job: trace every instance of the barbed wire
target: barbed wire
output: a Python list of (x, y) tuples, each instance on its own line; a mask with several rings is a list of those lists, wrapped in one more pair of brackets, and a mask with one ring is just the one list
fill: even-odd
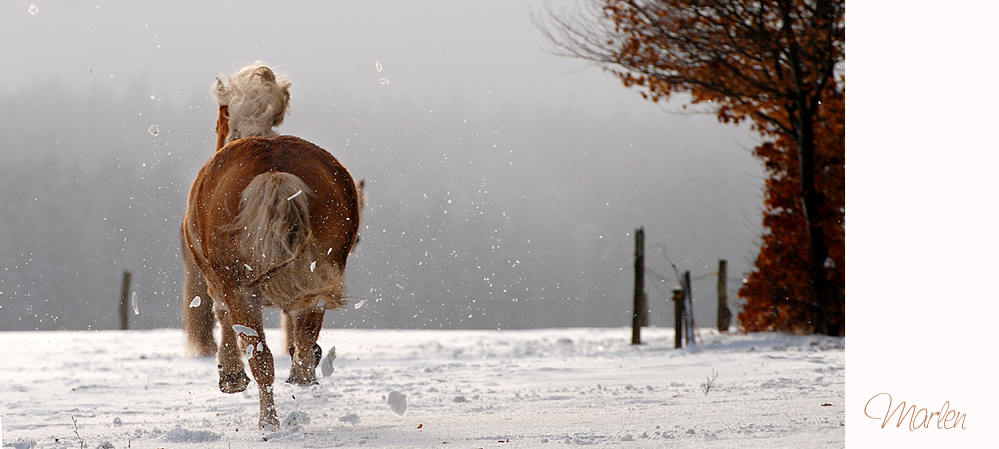
[[(741, 287), (742, 282), (742, 278), (735, 278), (729, 277), (726, 281), (734, 281), (738, 284), (734, 286), (727, 282), (726, 285), (726, 292), (732, 297), (738, 298), (738, 293)], [(691, 282), (693, 284), (707, 280), (713, 277), (710, 273), (708, 275), (704, 275), (697, 278), (692, 277)], [(645, 272), (650, 273), (659, 278), (658, 280), (664, 283), (671, 282), (671, 280), (660, 275), (647, 268)], [(663, 288), (657, 284), (659, 283), (652, 283), (659, 288)], [(676, 288), (680, 288), (678, 284)], [(668, 295), (666, 299), (670, 299)], [(707, 287), (706, 288), (711, 289), (711, 287)]]
[[(682, 281), (680, 281), (680, 273), (675, 262), (671, 260), (666, 252), (668, 247), (664, 244), (658, 243), (648, 245), (660, 250), (660, 254), (672, 267), (676, 277), (675, 279), (677, 287), (682, 288)], [(734, 281), (737, 287), (727, 287), (727, 292), (737, 297), (739, 288), (745, 279), (741, 276), (736, 277), (725, 277), (726, 285)], [(715, 269), (697, 276), (691, 275), (691, 284), (709, 279), (718, 277), (718, 273)], [(664, 282), (669, 282), (670, 280), (664, 276), (645, 266), (645, 271), (652, 274)]]

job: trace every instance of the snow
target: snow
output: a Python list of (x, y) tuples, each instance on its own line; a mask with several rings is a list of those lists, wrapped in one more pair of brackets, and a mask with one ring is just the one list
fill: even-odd
[(132, 292), (131, 299), (131, 306), (132, 310), (135, 315), (139, 315), (138, 300), (137, 292)]
[(401, 393), (397, 391), (393, 391), (389, 393), (386, 401), (390, 407), (392, 411), (401, 416), (405, 413), (407, 406), (406, 395)]
[[(90, 448), (107, 441), (117, 447), (221, 448), (400, 447), (493, 447), (546, 448), (556, 445), (590, 445), (624, 447), (843, 447), (845, 443), (845, 341), (840, 338), (778, 334), (722, 334), (702, 329), (702, 342), (694, 348), (674, 350), (672, 328), (646, 328), (641, 346), (630, 346), (630, 328), (574, 328), (530, 330), (322, 330), (319, 345), (339, 348), (325, 357), (337, 370), (312, 387), (285, 384), (291, 362), (289, 356), (275, 353), (276, 379), (274, 390), (281, 430), (257, 430), (259, 405), (255, 382), (244, 392), (228, 396), (218, 391), (215, 359), (185, 358), (181, 330), (58, 332), (0, 332), (4, 363), (0, 365), (0, 411), (5, 446), (47, 448), (79, 447), (80, 439)], [(266, 336), (273, 347), (281, 347), (282, 331), (268, 328)]]
[(249, 327), (242, 325), (236, 324), (232, 326), (233, 331), (248, 337), (258, 337), (259, 335), (255, 330)]
[(336, 357), (336, 350), (335, 346), (330, 348), (327, 354), (321, 361), (319, 366), (322, 376), (327, 378), (333, 375), (335, 369), (334, 364)]
[(308, 414), (304, 412), (292, 411), (286, 418), (281, 421), (281, 428), (290, 431), (301, 431), (301, 426), (310, 424), (311, 420)]

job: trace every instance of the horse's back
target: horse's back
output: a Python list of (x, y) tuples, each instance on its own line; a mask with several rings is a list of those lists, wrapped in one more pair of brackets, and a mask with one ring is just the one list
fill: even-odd
[(214, 183), (216, 187), (223, 184), (228, 184), (241, 191), (249, 184), (256, 175), (271, 171), (285, 172), (297, 176), (316, 192), (323, 192), (329, 187), (337, 187), (329, 192), (342, 196), (344, 201), (357, 202), (357, 194), (352, 177), (336, 158), (325, 150), (305, 140), (292, 136), (279, 136), (270, 138), (253, 137), (241, 139), (228, 144), (215, 155), (205, 166), (205, 183)]

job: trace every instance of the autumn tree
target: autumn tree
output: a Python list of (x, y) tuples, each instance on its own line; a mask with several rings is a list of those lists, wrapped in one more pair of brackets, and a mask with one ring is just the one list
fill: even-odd
[(845, 104), (844, 0), (593, 0), (584, 10), (555, 11), (550, 7), (536, 22), (560, 55), (582, 58), (596, 63), (653, 102), (666, 101), (678, 94), (684, 94), (684, 108), (711, 111), (721, 122), (737, 124), (747, 121), (764, 139), (753, 153), (763, 161), (769, 178), (766, 182), (763, 243), (754, 270), (739, 293), (747, 302), (739, 319), (746, 330), (782, 330), (840, 335), (844, 330), (844, 284), (843, 280)]

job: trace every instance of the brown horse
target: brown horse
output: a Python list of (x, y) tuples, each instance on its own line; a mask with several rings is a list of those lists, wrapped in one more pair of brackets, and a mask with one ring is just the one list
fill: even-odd
[(315, 369), (323, 352), (316, 343), (326, 309), (343, 307), (345, 290), (343, 276), (347, 260), (358, 234), (362, 196), (348, 171), (324, 149), (297, 137), (277, 135), (272, 128), (280, 124), (288, 107), (290, 82), (279, 80), (269, 68), (258, 63), (237, 71), (224, 83), (218, 79), (212, 91), (219, 106), (216, 153), (201, 169), (191, 187), (181, 231), (182, 249), (186, 272), (182, 305), (189, 354), (203, 356), (214, 353), (213, 327), (216, 318), (221, 327), (221, 340), (218, 345), (219, 388), (226, 393), (244, 392), (248, 384), (241, 357), (244, 352), (259, 390), (261, 428), (279, 427), (272, 391), (274, 376), (273, 356), (265, 340), (261, 307), (281, 308), (292, 362), (288, 383), (308, 386), (316, 383)]

